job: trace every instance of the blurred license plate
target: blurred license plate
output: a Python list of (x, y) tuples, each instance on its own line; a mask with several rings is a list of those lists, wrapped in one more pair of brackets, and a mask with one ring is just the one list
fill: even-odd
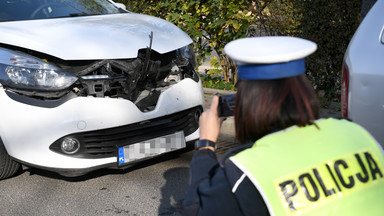
[(176, 133), (144, 141), (126, 146), (120, 147), (118, 149), (118, 156), (119, 154), (118, 164), (120, 165), (148, 157), (150, 157), (169, 152), (184, 148), (186, 147), (185, 137), (183, 131)]

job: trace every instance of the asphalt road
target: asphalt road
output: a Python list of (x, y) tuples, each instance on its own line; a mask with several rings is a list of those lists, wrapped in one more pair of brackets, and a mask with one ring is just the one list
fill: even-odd
[[(149, 215), (160, 215), (164, 216), (175, 215), (180, 215), (177, 207), (184, 196), (189, 178), (189, 163), (193, 155), (192, 151), (174, 153), (151, 160), (125, 170), (101, 170), (78, 178), (66, 178), (51, 172), (26, 167), (18, 176), (0, 181), (0, 216), (26, 215), (30, 216), (59, 215), (130, 215), (134, 216)], [(219, 140), (218, 155), (222, 155), (226, 150), (236, 144), (231, 136), (221, 134)]]
[(173, 155), (157, 159), (151, 163), (145, 163), (133, 168), (124, 171), (116, 170), (101, 170), (79, 178), (65, 178), (55, 174), (35, 169), (25, 169), (22, 173), (15, 177), (0, 182), (0, 215), (4, 216), (11, 215), (94, 215), (179, 215), (174, 207), (172, 209), (171, 202), (176, 203), (183, 198), (186, 187), (188, 183), (188, 165), (193, 153), (189, 152), (178, 155)]

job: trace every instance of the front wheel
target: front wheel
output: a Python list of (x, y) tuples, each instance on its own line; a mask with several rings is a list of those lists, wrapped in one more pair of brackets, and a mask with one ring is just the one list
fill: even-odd
[(0, 140), (0, 180), (8, 178), (13, 176), (14, 175), (18, 172), (20, 168), (20, 164), (16, 162), (9, 156), (1, 139)]

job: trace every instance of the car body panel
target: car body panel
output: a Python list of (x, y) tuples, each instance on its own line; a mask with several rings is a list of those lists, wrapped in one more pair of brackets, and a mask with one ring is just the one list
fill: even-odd
[[(26, 163), (39, 166), (61, 168), (86, 168), (112, 162), (117, 162), (117, 157), (102, 159), (88, 159), (74, 158), (55, 153), (50, 150), (49, 146), (59, 138), (73, 133), (96, 130), (115, 127), (144, 121), (161, 116), (170, 114), (196, 106), (200, 105), (204, 98), (202, 90), (192, 79), (185, 79), (169, 88), (161, 94), (156, 109), (150, 112), (143, 113), (129, 100), (109, 98), (79, 97), (71, 99), (59, 106), (52, 108), (33, 106), (15, 101), (7, 96), (4, 91), (0, 91), (0, 106), (3, 110), (0, 114), (0, 118), (4, 122), (8, 122), (8, 125), (0, 124), (0, 132), (2, 140), (7, 147), (8, 154), (13, 157)], [(196, 132), (186, 137), (186, 141), (197, 140), (200, 133)], [(19, 136), (15, 136), (15, 131), (23, 132)]]
[(366, 16), (354, 35), (349, 45), (345, 55), (344, 61), (349, 70), (349, 82), (348, 105), (348, 118), (361, 125), (369, 131), (377, 140), (382, 145), (384, 145), (384, 93), (384, 46), (383, 42), (384, 14), (381, 9), (384, 8), (384, 1), (379, 0)]
[(152, 49), (160, 53), (166, 53), (188, 45), (193, 42), (188, 35), (174, 25), (164, 20), (146, 15), (131, 13), (121, 13), (123, 14), (99, 15), (92, 16), (34, 20), (11, 22), (0, 22), (0, 43), (21, 47), (50, 55), (65, 60), (87, 60), (110, 59), (119, 59), (136, 58), (139, 49), (144, 49), (150, 46), (150, 40), (149, 36), (153, 31), (153, 36)]

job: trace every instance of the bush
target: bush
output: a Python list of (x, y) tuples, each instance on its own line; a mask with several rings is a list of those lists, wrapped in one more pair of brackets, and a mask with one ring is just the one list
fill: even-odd
[(360, 0), (339, 0), (335, 1), (327, 0), (309, 0), (305, 1), (299, 0), (289, 0), (300, 15), (296, 19), (299, 24), (297, 31), (295, 35), (304, 38), (314, 41), (318, 44), (318, 50), (307, 59), (307, 74), (314, 86), (315, 90), (319, 91), (321, 90), (325, 91), (326, 97), (329, 98), (339, 97), (340, 84), (342, 63), (344, 54), (349, 42), (360, 22), (359, 17), (361, 2)]
[(202, 83), (204, 88), (209, 88), (227, 90), (236, 91), (235, 85), (231, 83), (233, 82), (226, 82), (221, 79), (221, 77), (216, 77), (208, 75), (202, 75), (201, 77)]

